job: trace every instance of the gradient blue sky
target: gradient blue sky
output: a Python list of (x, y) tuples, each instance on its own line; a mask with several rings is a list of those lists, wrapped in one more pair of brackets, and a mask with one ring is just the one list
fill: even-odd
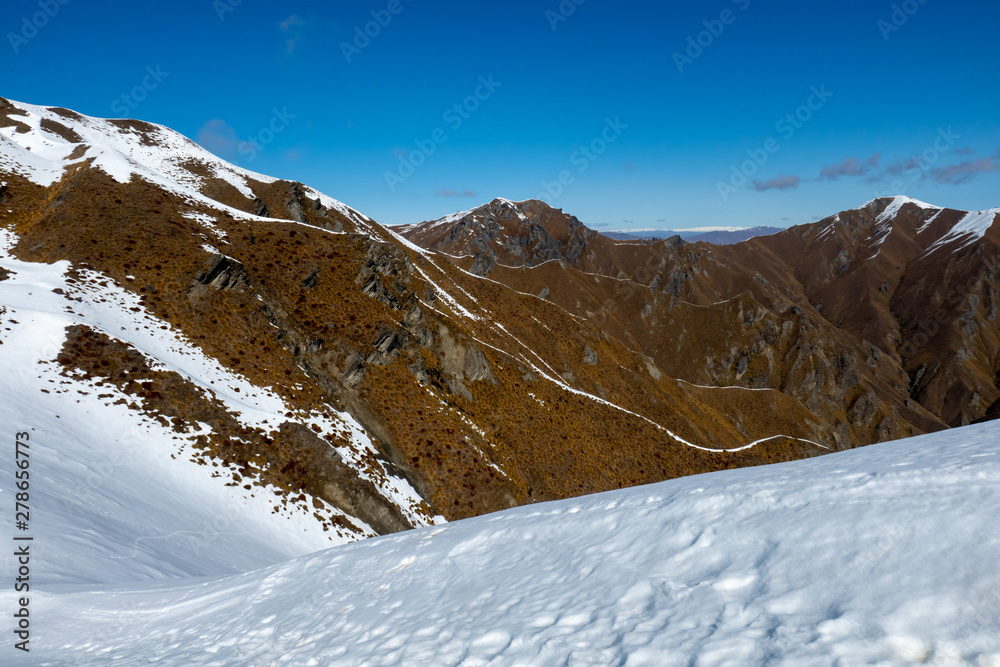
[[(0, 95), (23, 102), (70, 107), (88, 115), (136, 117), (170, 126), (242, 166), (279, 177), (303, 181), (390, 225), (431, 219), (501, 196), (512, 199), (536, 198), (563, 175), (562, 193), (547, 200), (598, 229), (774, 225), (806, 223), (884, 194), (905, 194), (947, 207), (978, 209), (1000, 206), (1000, 53), (992, 32), (1000, 21), (1000, 6), (992, 0), (806, 3), (775, 0), (720, 0), (695, 3), (564, 0), (562, 15), (559, 0), (487, 2), (399, 0), (398, 13), (348, 62), (342, 48), (389, 0), (338, 3), (205, 0), (161, 3), (6, 0), (0, 49)], [(723, 199), (718, 188), (750, 155), (768, 158), (743, 185)], [(421, 139), (435, 150), (401, 183), (386, 182)], [(462, 118), (445, 112), (477, 92), (480, 77), (492, 77), (499, 85)], [(700, 36), (705, 48), (679, 70), (675, 59), (719, 16), (730, 22)], [(599, 150), (608, 118), (628, 126), (604, 133), (615, 140), (590, 158), (577, 151), (593, 142)], [(25, 24), (48, 3), (53, 16), (35, 33)], [(833, 95), (805, 113), (813, 86)], [(796, 110), (808, 121), (776, 125)], [(261, 150), (243, 144), (256, 136)], [(161, 81), (146, 75), (159, 67)]]

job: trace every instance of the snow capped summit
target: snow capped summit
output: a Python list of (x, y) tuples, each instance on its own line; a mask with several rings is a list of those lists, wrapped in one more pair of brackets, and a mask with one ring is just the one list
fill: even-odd
[(576, 218), (539, 200), (528, 200), (517, 202), (502, 198), (495, 198), (489, 202), (468, 210), (451, 214), (440, 219), (397, 228), (400, 234), (416, 244), (458, 256), (476, 258), (471, 270), (478, 275), (487, 275), (498, 263), (506, 265), (534, 265), (545, 261), (560, 260), (574, 261), (591, 240), (599, 240), (599, 236)]
[(867, 208), (873, 204), (882, 203), (889, 199), (888, 208), (895, 212), (899, 210), (903, 205), (912, 204), (925, 209), (940, 209), (940, 207), (903, 195), (897, 195), (890, 197), (880, 197), (869, 201), (856, 208)]
[(876, 249), (892, 234), (900, 230), (907, 235), (913, 234), (920, 235), (921, 242), (926, 244), (925, 249), (929, 253), (945, 247), (960, 250), (982, 239), (994, 223), (1000, 209), (969, 212), (939, 207), (910, 197), (901, 196), (876, 198), (852, 210), (843, 212), (820, 223), (822, 230), (816, 241), (832, 238), (838, 228), (846, 229), (847, 221), (851, 220), (853, 225), (866, 224), (873, 213), (871, 231), (868, 239)]
[[(238, 168), (216, 157), (187, 138), (163, 126), (134, 120), (114, 120), (89, 117), (70, 111), (8, 101), (13, 110), (8, 112), (8, 118), (18, 124), (0, 130), (10, 140), (64, 169), (70, 165), (89, 160), (120, 182), (127, 183), (133, 175), (145, 177), (168, 177), (176, 186), (198, 190), (203, 185), (206, 177), (217, 177), (225, 180), (246, 196), (251, 196), (247, 178), (271, 184), (276, 179)], [(200, 176), (191, 170), (194, 163), (199, 163), (208, 169), (208, 174)]]
[[(218, 202), (203, 195), (210, 181), (217, 179), (229, 185), (250, 203), (258, 199), (252, 187), (274, 184), (278, 179), (239, 167), (219, 158), (177, 132), (161, 125), (128, 119), (103, 119), (85, 116), (66, 109), (45, 107), (0, 99), (0, 112), (6, 112), (9, 125), (0, 128), (0, 167), (23, 176), (42, 186), (48, 186), (63, 177), (70, 166), (88, 163), (100, 169), (120, 183), (127, 183), (136, 176), (176, 193), (196, 198), (200, 203), (218, 206)], [(367, 227), (372, 221), (347, 205), (307, 188), (308, 195), (321, 200), (323, 206)]]
[[(905, 205), (913, 205), (926, 210), (941, 210), (941, 207), (937, 207), (906, 196), (895, 196), (879, 217), (879, 222), (893, 218)], [(879, 203), (882, 200), (872, 200)]]
[[(942, 213), (953, 212), (949, 217), (952, 221), (949, 226), (938, 225), (937, 238), (929, 247), (928, 253), (947, 246), (957, 251), (974, 243), (985, 236), (1000, 213), (1000, 208), (968, 212), (939, 207), (905, 196), (897, 196), (892, 198), (876, 219), (876, 228), (885, 230), (893, 223), (907, 205), (915, 206), (922, 211), (919, 215), (922, 223), (918, 230), (918, 234), (929, 230), (934, 222), (939, 220)], [(867, 203), (862, 208), (866, 208), (874, 204), (882, 205), (888, 198), (880, 198)]]

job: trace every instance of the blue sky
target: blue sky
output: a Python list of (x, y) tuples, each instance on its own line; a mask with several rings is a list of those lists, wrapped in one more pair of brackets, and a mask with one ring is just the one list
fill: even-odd
[(806, 223), (881, 195), (905, 194), (934, 203), (968, 210), (1000, 206), (1000, 53), (990, 32), (1000, 19), (1000, 5), (982, 0), (811, 3), (755, 0), (720, 0), (696, 3), (565, 0), (482, 2), (387, 0), (339, 3), (206, 0), (159, 3), (7, 0), (0, 49), (0, 95), (20, 101), (69, 107), (93, 116), (141, 118), (170, 126), (244, 168), (308, 183), (389, 225), (432, 219), (501, 196), (512, 199), (543, 198), (597, 228), (677, 228)]

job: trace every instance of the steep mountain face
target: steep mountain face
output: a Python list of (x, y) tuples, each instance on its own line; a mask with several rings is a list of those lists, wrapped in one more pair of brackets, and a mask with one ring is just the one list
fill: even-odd
[[(537, 294), (582, 317), (654, 360), (660, 370), (692, 384), (778, 390), (797, 399), (827, 425), (838, 449), (969, 423), (984, 416), (998, 397), (998, 238), (997, 211), (967, 212), (936, 208), (904, 197), (877, 200), (825, 220), (722, 248), (679, 240), (617, 242), (578, 231), (575, 238), (586, 241), (551, 264), (532, 256), (494, 265), (488, 276), (520, 291)], [(469, 269), (474, 262), (466, 238), (477, 238), (477, 247), (499, 253), (511, 236), (497, 237), (489, 223), (498, 201), (467, 213), (400, 229), (407, 238), (449, 251), (457, 264)], [(502, 203), (508, 219), (518, 220), (519, 239), (538, 236), (546, 221), (564, 216), (560, 211), (545, 213), (541, 202)]]
[(997, 319), (1000, 294), (1000, 225), (996, 224), (1000, 209), (972, 212), (938, 208), (908, 198), (881, 199), (803, 229), (800, 234), (788, 233), (751, 241), (745, 249), (733, 251), (729, 260), (765, 272), (771, 258), (780, 258), (779, 271), (790, 267), (806, 298), (832, 324), (859, 339), (869, 350), (869, 358), (887, 357), (904, 371), (910, 398), (950, 426), (965, 425), (982, 416), (998, 397), (997, 372), (1000, 367), (1000, 323)]
[[(671, 356), (639, 342), (656, 336), (641, 330), (659, 303), (650, 282), (605, 276), (635, 274), (653, 244), (615, 244), (554, 210), (494, 201), (489, 212), (496, 238), (462, 259), (415, 245), (349, 207), (299, 183), (278, 180), (231, 166), (166, 128), (137, 121), (94, 119), (73, 112), (0, 100), (0, 172), (3, 182), (0, 255), (0, 354), (19, 395), (45, 397), (54, 419), (61, 401), (83, 400), (64, 433), (96, 423), (120, 424), (126, 417), (170, 431), (178, 458), (211, 469), (221, 491), (243, 499), (274, 497), (274, 511), (309, 515), (342, 539), (355, 539), (534, 502), (653, 482), (682, 475), (806, 457), (860, 442), (839, 442), (820, 413), (777, 385), (757, 391), (712, 388), (669, 372)], [(519, 286), (499, 260), (515, 257), (550, 273), (554, 294), (546, 300)], [(633, 307), (602, 314), (583, 291), (578, 303), (565, 302), (572, 290), (591, 287)], [(686, 256), (686, 245), (659, 242), (657, 263)], [(30, 354), (15, 354), (14, 335), (48, 341)], [(675, 276), (656, 281), (688, 290), (680, 263)], [(739, 301), (733, 313), (756, 318), (754, 303)], [(768, 328), (757, 319), (747, 336), (767, 336)], [(544, 222), (522, 232), (523, 217)], [(601, 276), (560, 268), (566, 262)], [(127, 437), (112, 428), (107, 438)]]

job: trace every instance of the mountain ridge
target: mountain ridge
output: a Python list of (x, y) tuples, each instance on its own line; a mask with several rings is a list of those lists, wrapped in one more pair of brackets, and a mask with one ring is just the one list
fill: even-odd
[[(10, 288), (33, 289), (19, 263), (66, 266), (56, 303), (100, 300), (107, 289), (142, 318), (125, 331), (86, 314), (67, 320), (59, 350), (38, 361), (59, 363), (62, 380), (89, 392), (100, 386), (142, 418), (161, 419), (175, 428), (182, 455), (198, 466), (217, 468), (218, 481), (238, 496), (275, 492), (280, 511), (313, 511), (326, 529), (350, 539), (546, 499), (605, 490), (694, 472), (814, 455), (824, 451), (819, 423), (794, 401), (774, 392), (751, 401), (775, 418), (736, 422), (720, 399), (669, 380), (639, 353), (557, 305), (465, 273), (443, 255), (423, 251), (356, 211), (301, 184), (271, 179), (215, 163), (219, 158), (190, 159), (190, 144), (150, 125), (118, 123), (6, 101), (0, 106), (0, 159), (7, 188), (0, 222), (9, 238), (3, 262)], [(156, 329), (184, 343), (184, 349), (239, 379), (226, 400), (265, 393), (273, 407), (266, 423), (231, 415), (211, 375), (185, 370), (135, 334)], [(22, 391), (38, 393), (46, 386), (25, 368)]]
[[(988, 243), (989, 261), (978, 268), (987, 281), (957, 286), (962, 291), (978, 290), (986, 293), (968, 298), (989, 303), (982, 320), (995, 323), (997, 261), (994, 240), (996, 211), (968, 212), (933, 206), (908, 197), (875, 199), (818, 222), (796, 226), (769, 236), (755, 238), (711, 251), (697, 244), (686, 244), (681, 240), (618, 245), (591, 239), (591, 230), (578, 234), (585, 242), (573, 255), (562, 254), (559, 261), (586, 273), (626, 280), (610, 298), (618, 299), (626, 293), (658, 291), (680, 305), (685, 300), (703, 308), (736, 297), (741, 289), (734, 283), (712, 284), (724, 275), (746, 275), (765, 308), (786, 312), (791, 305), (808, 306), (814, 317), (829, 312), (831, 298), (842, 304), (858, 303), (857, 294), (864, 294), (868, 283), (874, 281), (883, 295), (899, 277), (886, 276), (872, 277), (870, 267), (895, 272), (879, 259), (883, 242), (891, 236), (890, 246), (910, 244), (906, 252), (923, 266), (931, 256), (946, 259), (952, 255), (939, 252), (946, 247)], [(518, 289), (548, 296), (553, 290), (517, 272), (542, 265), (536, 257), (504, 255), (504, 262), (484, 261), (484, 257), (503, 255), (512, 242), (478, 237), (475, 263), (467, 260), (472, 253), (466, 238), (447, 229), (451, 223), (467, 224), (483, 211), (474, 208), (473, 213), (408, 227), (402, 233), (430, 248), (446, 249), (465, 269), (484, 268), (490, 276)], [(869, 358), (867, 336), (879, 335), (875, 348), (906, 363), (900, 354), (913, 346), (901, 340), (900, 325), (892, 311), (901, 305), (879, 295), (884, 313), (868, 312), (869, 327), (850, 327), (860, 357)], [(989, 368), (996, 365), (995, 353), (986, 353), (974, 389), (960, 390), (976, 404), (969, 411), (950, 406), (944, 419), (952, 425), (974, 421), (989, 404), (974, 397), (992, 397), (998, 389)], [(576, 312), (583, 314), (607, 311), (608, 297), (595, 301), (592, 287), (578, 286), (561, 299), (565, 308), (590, 302)], [(733, 384), (735, 379), (713, 373), (694, 381), (704, 385)], [(935, 411), (956, 400), (954, 388), (935, 387), (932, 393), (951, 392), (952, 398), (935, 397)], [(636, 316), (611, 315), (620, 322), (625, 322), (633, 340), (639, 335)], [(641, 315), (655, 321), (656, 299), (643, 305)], [(848, 322), (839, 312), (822, 328), (840, 328)], [(932, 317), (950, 321), (950, 316), (932, 312), (918, 317), (924, 329)], [(854, 267), (850, 257), (866, 254), (876, 261), (865, 269), (865, 257)], [(952, 288), (934, 297), (938, 303), (950, 294), (954, 306), (959, 301)], [(912, 402), (899, 396), (895, 409), (909, 410)], [(693, 369), (675, 369), (670, 373), (691, 379)], [(786, 260), (811, 253), (810, 261), (794, 264)], [(935, 421), (919, 414), (911, 414), (927, 428)], [(859, 238), (857, 222), (863, 222), (868, 236)], [(560, 252), (558, 240), (545, 249), (546, 253)], [(648, 350), (650, 342), (635, 342), (634, 347)], [(838, 276), (831, 276), (831, 258), (837, 265)], [(774, 386), (773, 370), (763, 386)], [(881, 321), (880, 330), (873, 333), (871, 322)], [(955, 377), (949, 374), (936, 384), (949, 383)], [(917, 367), (918, 383), (927, 380)], [(533, 235), (522, 232), (521, 245)], [(823, 294), (817, 290), (819, 284), (829, 285)], [(620, 261), (623, 251), (631, 254), (627, 261)], [(801, 242), (806, 239), (815, 246), (812, 250)], [(924, 333), (910, 332), (920, 342)], [(989, 349), (994, 332), (984, 342)], [(674, 267), (670, 273), (662, 271), (668, 264)], [(872, 405), (873, 397), (869, 396), (864, 404)], [(661, 366), (671, 366), (657, 358)], [(933, 326), (935, 336), (941, 327)]]
[[(450, 217), (437, 228), (389, 228), (303, 184), (256, 175), (208, 155), (174, 132), (136, 121), (109, 121), (4, 100), (0, 104), (0, 169), (6, 184), (0, 222), (7, 235), (2, 286), (32, 290), (24, 265), (65, 266), (53, 309), (100, 302), (105, 289), (140, 318), (124, 331), (86, 313), (67, 320), (58, 349), (38, 361), (57, 363), (77, 391), (109, 391), (140, 417), (172, 423), (185, 458), (216, 470), (234, 494), (275, 493), (281, 509), (313, 510), (321, 525), (350, 539), (547, 500), (648, 483), (699, 472), (801, 458), (975, 421), (1000, 397), (995, 385), (996, 225), (949, 210), (928, 213), (907, 201), (879, 200), (826, 221), (725, 247), (672, 240), (617, 244), (544, 202), (496, 200)], [(175, 357), (135, 336), (146, 330), (166, 331), (216, 371), (184, 371)], [(269, 397), (268, 421), (250, 421), (225, 406), (249, 394)], [(876, 314), (864, 312), (850, 290), (892, 279)], [(937, 311), (944, 313), (932, 336), (919, 326)], [(25, 367), (24, 392), (45, 390)], [(240, 392), (213, 386), (218, 371)], [(917, 267), (908, 274), (894, 268), (896, 256)]]

